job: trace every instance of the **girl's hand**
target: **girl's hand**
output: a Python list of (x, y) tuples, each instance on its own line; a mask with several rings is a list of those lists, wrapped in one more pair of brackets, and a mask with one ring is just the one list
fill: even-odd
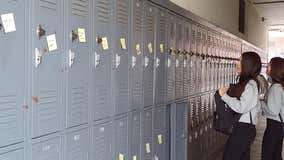
[(221, 97), (225, 94), (226, 94), (229, 88), (225, 87), (224, 88), (220, 88), (219, 91), (219, 93)]

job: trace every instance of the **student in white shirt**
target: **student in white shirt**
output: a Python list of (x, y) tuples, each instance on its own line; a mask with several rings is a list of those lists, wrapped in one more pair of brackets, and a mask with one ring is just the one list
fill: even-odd
[(267, 126), (264, 135), (262, 143), (262, 160), (282, 160), (282, 147), (284, 134), (282, 124), (281, 126), (281, 122), (280, 115), (282, 119), (283, 117), (284, 119), (284, 59), (283, 59), (279, 57), (275, 57), (270, 61), (267, 72), (270, 77), (272, 81), (272, 84), (268, 92), (267, 99), (267, 104), (263, 109), (264, 112), (267, 119)]
[(233, 133), (229, 137), (226, 143), (223, 160), (250, 160), (250, 148), (255, 138), (256, 134), (256, 130), (255, 125), (257, 122), (257, 115), (260, 110), (259, 91), (259, 84), (257, 78), (261, 71), (261, 60), (258, 54), (254, 52), (246, 52), (242, 54), (239, 62), (237, 64), (237, 71), (239, 76), (239, 80), (235, 87), (231, 88), (228, 94), (228, 88), (223, 88), (219, 89), (219, 93), (222, 97), (222, 100), (227, 103), (229, 107), (236, 112), (242, 114), (238, 122), (234, 128)]

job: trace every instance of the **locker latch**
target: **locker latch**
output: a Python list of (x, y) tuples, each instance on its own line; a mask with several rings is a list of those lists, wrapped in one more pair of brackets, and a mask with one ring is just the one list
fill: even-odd
[(188, 61), (184, 60), (183, 65), (184, 68), (186, 68), (187, 64), (187, 62)]
[(0, 31), (2, 31), (3, 30), (3, 26), (0, 22)]
[(120, 55), (116, 54), (115, 59), (115, 65), (117, 69), (120, 64), (121, 60), (121, 56)]
[(37, 34), (39, 38), (39, 39), (46, 34), (46, 32), (41, 25), (38, 25), (37, 30)]
[(100, 55), (95, 52), (95, 67), (97, 67), (100, 63)]
[(146, 55), (144, 59), (144, 65), (146, 68), (149, 64), (149, 59)]
[(168, 58), (167, 63), (168, 69), (171, 65), (171, 60), (172, 59)]
[(135, 67), (137, 59), (135, 56), (132, 56), (132, 65), (131, 65), (133, 69)]
[(72, 67), (73, 63), (74, 65), (75, 53), (70, 50), (69, 51), (69, 67)]
[(41, 63), (42, 59), (42, 54), (38, 48), (35, 48), (35, 67), (38, 68), (38, 67)]
[(180, 67), (179, 66), (179, 61), (180, 60), (176, 59), (176, 68)]
[(72, 42), (74, 42), (77, 38), (78, 40), (78, 33), (76, 33), (73, 29), (71, 35)]
[(156, 61), (156, 62), (155, 66), (158, 67), (159, 67), (160, 63), (160, 60), (157, 56)]

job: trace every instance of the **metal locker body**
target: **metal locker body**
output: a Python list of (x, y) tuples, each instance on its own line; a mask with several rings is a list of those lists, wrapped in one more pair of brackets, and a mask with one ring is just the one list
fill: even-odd
[(27, 17), (25, 12), (26, 2), (24, 1), (19, 1), (3, 0), (0, 9), (0, 15), (4, 17), (11, 15), (13, 16), (13, 18), (16, 30), (8, 28), (3, 27), (5, 18), (0, 18), (0, 23), (3, 28), (0, 31), (0, 47), (1, 51), (0, 58), (0, 72), (1, 76), (0, 93), (0, 109), (1, 107), (0, 116), (1, 114), (0, 123), (0, 147), (15, 143), (20, 142), (24, 140), (23, 134), (24, 130), (24, 116), (25, 104), (24, 100), (25, 94), (24, 90), (26, 85), (26, 81), (25, 76), (27, 63), (26, 65), (27, 35), (27, 28), (25, 25), (26, 17)]
[(129, 159), (136, 160), (134, 159), (140, 160), (140, 145), (141, 133), (140, 135), (141, 127), (140, 113), (139, 111), (135, 111), (130, 113), (128, 118), (129, 122), (128, 132), (129, 136), (128, 135), (129, 147)]
[(66, 89), (67, 97), (65, 102), (67, 110), (67, 114), (66, 125), (67, 128), (83, 124), (88, 122), (88, 86), (89, 64), (90, 38), (90, 28), (89, 30), (90, 22), (90, 11), (89, 7), (90, 5), (90, 1), (71, 0), (73, 1), (65, 1), (66, 11), (65, 17), (66, 17), (67, 24), (65, 32), (65, 37), (66, 45), (64, 57), (67, 70), (67, 82)]
[(176, 26), (175, 17), (173, 14), (169, 13), (167, 15), (169, 18), (167, 22), (167, 45), (169, 49), (167, 52), (166, 68), (167, 79), (166, 77), (167, 95), (167, 102), (170, 102), (174, 100), (175, 98), (175, 58), (175, 52), (174, 54), (176, 47), (176, 40), (175, 42), (176, 37), (175, 32), (176, 34)]
[(189, 96), (190, 84), (190, 56), (191, 48), (190, 50), (191, 40), (191, 26), (189, 22), (184, 22), (184, 37), (183, 41), (184, 47), (183, 55), (184, 53), (183, 66), (183, 97), (187, 97)]
[(155, 48), (154, 41), (156, 17), (157, 12), (155, 7), (149, 3), (145, 3), (144, 7), (143, 28), (143, 39), (144, 43), (143, 52), (143, 90), (144, 104), (143, 102), (144, 107), (147, 107), (153, 105), (153, 90), (154, 84), (153, 86), (154, 66), (154, 54)]
[(87, 128), (73, 132), (67, 133), (65, 139), (65, 152), (64, 154), (65, 160), (76, 159), (84, 160), (88, 160), (89, 146), (89, 129)]
[(111, 44), (113, 38), (111, 34), (112, 29), (113, 13), (113, 6), (114, 1), (110, 0), (107, 1), (103, 0), (96, 0), (98, 1), (93, 1), (93, 5), (92, 5), (94, 13), (92, 26), (93, 30), (92, 33), (93, 43), (93, 47), (91, 52), (93, 63), (91, 66), (92, 73), (93, 79), (92, 77), (92, 82), (94, 85), (94, 92), (92, 95), (92, 99), (93, 99), (92, 103), (94, 106), (94, 119), (97, 120), (105, 118), (111, 115), (113, 115), (114, 109), (111, 103), (111, 78), (112, 56), (112, 42)]
[(18, 148), (14, 149), (8, 150), (3, 151), (3, 153), (0, 152), (0, 159), (3, 160), (24, 160), (24, 149), (22, 148)]
[(93, 127), (92, 144), (91, 152), (93, 153), (93, 159), (98, 160), (96, 159), (103, 160), (108, 160), (112, 159), (111, 156), (111, 143), (112, 127), (112, 123), (110, 122), (106, 122), (101, 124), (96, 125)]
[(60, 139), (58, 138), (53, 138), (48, 140), (39, 142), (31, 146), (31, 150), (32, 160), (46, 159), (47, 160), (59, 160), (60, 158)]
[(176, 20), (176, 50), (175, 75), (175, 100), (183, 98), (183, 61), (184, 57), (183, 53), (184, 47), (183, 42), (184, 44), (184, 30), (183, 19), (182, 19), (179, 17), (177, 17)]
[(31, 71), (31, 79), (29, 83), (31, 91), (31, 96), (32, 100), (31, 107), (32, 137), (36, 137), (52, 133), (58, 131), (61, 121), (60, 117), (64, 114), (61, 111), (64, 106), (61, 100), (62, 96), (62, 92), (63, 68), (62, 58), (63, 52), (63, 35), (62, 28), (63, 24), (62, 8), (62, 1), (56, 0), (48, 0), (46, 1), (36, 1), (31, 5), (32, 11), (31, 16), (32, 27), (31, 29), (33, 34), (31, 38), (32, 44), (31, 50), (32, 60), (30, 65)]
[(127, 146), (128, 138), (128, 129), (127, 118), (126, 116), (121, 118), (115, 119), (114, 123), (113, 139), (113, 147), (114, 155), (113, 159), (124, 160), (130, 159), (128, 157), (128, 144)]
[(207, 58), (204, 57), (204, 55), (201, 59), (201, 72), (200, 77), (201, 75), (200, 79), (201, 77), (201, 92), (205, 92), (207, 88), (207, 80), (208, 76), (207, 78), (208, 75), (206, 74), (207, 72)]
[(202, 124), (205, 120), (206, 118), (206, 95), (202, 95), (201, 98), (201, 102), (200, 111), (201, 115), (200, 116), (201, 122)]
[(165, 160), (170, 160), (171, 156), (171, 106), (170, 104), (166, 106), (165, 113), (166, 114), (165, 117), (166, 118), (165, 123), (166, 126), (165, 131)]
[(157, 17), (156, 22), (156, 27), (155, 38), (156, 44), (155, 51), (155, 55), (154, 70), (155, 80), (154, 84), (155, 88), (154, 104), (156, 105), (163, 104), (165, 100), (166, 92), (165, 80), (166, 76), (166, 49), (167, 48), (166, 43), (166, 36), (167, 32), (166, 27), (167, 18), (166, 13), (163, 9), (158, 9)]
[(193, 95), (197, 93), (197, 83), (196, 85), (197, 81), (197, 75), (196, 77), (197, 70), (197, 64), (196, 59), (197, 61), (197, 56), (192, 54), (190, 57), (190, 95)]
[(129, 56), (130, 44), (129, 46), (130, 26), (130, 13), (130, 0), (114, 0), (115, 6), (114, 12), (115, 18), (113, 28), (113, 45), (114, 43), (113, 52), (112, 78), (113, 90), (113, 98), (115, 109), (115, 115), (125, 113), (129, 110)]
[(152, 160), (153, 156), (153, 150), (152, 133), (152, 113), (152, 109), (150, 108), (151, 109), (146, 109), (143, 111), (142, 112), (142, 119), (141, 123), (142, 123), (141, 127), (141, 131), (142, 135), (141, 134), (142, 139), (141, 148), (141, 155), (142, 155), (141, 159), (146, 160)]
[(131, 110), (134, 110), (139, 108), (143, 105), (142, 101), (143, 97), (143, 87), (142, 82), (143, 70), (142, 61), (143, 55), (142, 51), (143, 47), (142, 39), (143, 29), (143, 2), (140, 0), (132, 0), (131, 7), (131, 40), (130, 44), (131, 48), (129, 59), (130, 59), (130, 70), (129, 74), (130, 80), (130, 86), (129, 90), (130, 98), (130, 104)]
[(153, 147), (154, 153), (154, 158), (163, 159), (165, 159), (166, 154), (165, 149), (166, 149), (165, 146), (166, 141), (169, 141), (166, 139), (166, 107), (162, 106), (158, 106), (160, 107), (155, 108), (154, 112), (153, 125), (154, 123), (153, 130), (153, 141), (154, 149)]

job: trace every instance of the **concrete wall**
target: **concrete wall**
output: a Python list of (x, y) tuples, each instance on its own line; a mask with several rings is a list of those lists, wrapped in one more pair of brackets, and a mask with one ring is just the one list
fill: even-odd
[(246, 7), (246, 21), (245, 34), (243, 34), (238, 31), (239, 11), (239, 0), (169, 0), (184, 8), (203, 18), (213, 24), (248, 41), (253, 44), (263, 49), (267, 49), (268, 36), (267, 27), (261, 20), (261, 18), (257, 12), (254, 6), (248, 1)]

